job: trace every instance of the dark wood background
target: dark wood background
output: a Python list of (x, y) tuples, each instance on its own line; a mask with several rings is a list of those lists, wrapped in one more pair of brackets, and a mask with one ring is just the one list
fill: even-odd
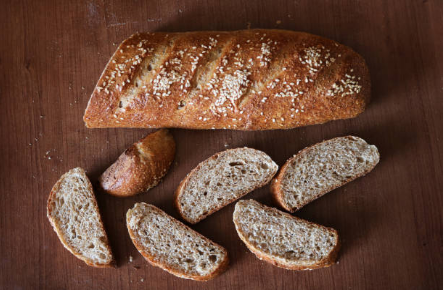
[[(442, 287), (442, 152), (442, 96), (442, 1), (383, 0), (367, 1), (258, 1), (238, 0), (216, 1), (162, 1), (30, 1), (4, 1), (0, 13), (0, 143), (1, 147), (0, 214), (0, 288), (5, 289), (343, 289), (437, 289)], [(98, 201), (118, 263), (117, 269), (95, 269), (87, 266), (64, 249), (46, 218), (46, 201), (51, 188), (61, 174), (76, 166), (85, 168), (93, 182), (129, 145), (153, 130), (113, 129), (86, 129), (81, 119), (90, 95), (101, 72), (118, 43), (136, 31), (230, 30), (250, 28), (279, 28), (304, 31), (334, 39), (355, 49), (367, 59), (373, 83), (372, 102), (362, 115), (354, 119), (283, 131), (256, 132), (172, 130), (179, 147), (175, 162), (164, 181), (153, 190), (132, 198), (120, 199), (97, 192)], [(298, 150), (321, 140), (348, 134), (356, 135), (379, 147), (382, 161), (370, 174), (328, 194), (294, 215), (338, 229), (343, 243), (338, 264), (326, 269), (301, 272), (283, 270), (257, 260), (237, 237), (231, 218), (234, 205), (230, 205), (192, 228), (228, 248), (232, 265), (226, 273), (207, 283), (179, 279), (145, 262), (131, 243), (124, 222), (125, 211), (138, 201), (152, 203), (177, 218), (172, 205), (173, 191), (184, 176), (202, 160), (226, 148), (249, 146), (265, 151), (280, 165)], [(267, 186), (247, 195), (271, 206), (269, 190)]]

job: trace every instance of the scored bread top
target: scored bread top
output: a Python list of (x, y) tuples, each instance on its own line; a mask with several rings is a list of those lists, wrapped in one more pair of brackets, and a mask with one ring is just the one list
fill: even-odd
[(110, 249), (106, 232), (105, 232), (91, 183), (82, 168), (74, 168), (62, 176), (52, 189), (47, 204), (47, 215), (49, 220), (63, 245), (78, 258), (82, 260), (88, 265), (98, 267), (108, 267), (112, 265), (114, 260)]
[(270, 181), (277, 171), (278, 167), (272, 159), (264, 152), (254, 149), (245, 147), (227, 150), (217, 153), (201, 163), (187, 175), (187, 176), (180, 184), (176, 191), (175, 198), (175, 206), (183, 219), (190, 223), (196, 223), (210, 215), (216, 211), (254, 190), (266, 184)]
[(271, 190), (276, 201), (284, 208), (289, 211), (293, 212), (328, 192), (370, 172), (376, 165), (379, 161), (380, 156), (378, 150), (375, 145), (370, 145), (364, 140), (358, 137), (350, 136), (344, 136), (331, 139), (311, 146), (302, 150), (296, 155), (288, 160), (272, 183)]
[(133, 208), (128, 210), (127, 215), (127, 225), (130, 236), (134, 244), (139, 251), (150, 263), (163, 269), (179, 277), (196, 280), (208, 280), (213, 278), (225, 270), (228, 265), (228, 256), (227, 252), (224, 248), (201, 235), (170, 216), (155, 206), (144, 203), (136, 203)]
[(273, 208), (261, 204), (253, 200), (242, 200), (236, 203), (233, 219), (238, 235), (247, 246), (257, 257), (277, 266), (292, 270), (297, 270), (314, 269), (329, 266), (334, 263), (339, 249), (339, 238), (336, 230), (319, 225), (297, 218)]
[(84, 116), (85, 125), (90, 128), (109, 127), (143, 127), (147, 128), (172, 127), (206, 129), (262, 130), (291, 128), (334, 120), (354, 117), (363, 112), (370, 98), (370, 79), (368, 69), (363, 58), (351, 49), (334, 41), (306, 33), (290, 31), (257, 29), (257, 30), (168, 33), (159, 32), (135, 34), (121, 43), (104, 70), (93, 92)]

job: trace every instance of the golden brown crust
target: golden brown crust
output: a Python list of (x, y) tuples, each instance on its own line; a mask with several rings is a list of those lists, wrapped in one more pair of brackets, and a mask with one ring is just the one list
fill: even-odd
[[(186, 274), (175, 269), (165, 264), (158, 261), (155, 257), (144, 251), (144, 248), (142, 244), (140, 244), (137, 238), (134, 233), (128, 225), (128, 219), (127, 222), (127, 226), (130, 237), (133, 243), (137, 249), (146, 260), (152, 265), (160, 268), (178, 277), (187, 279), (191, 279), (197, 281), (207, 281), (212, 279), (224, 272), (228, 268), (229, 264), (229, 260), (228, 253), (226, 249), (214, 242), (197, 232), (187, 226), (179, 221), (174, 219), (180, 227), (185, 228), (186, 230), (195, 232), (208, 242), (213, 244), (221, 248), (225, 253), (225, 257), (218, 268), (216, 268), (213, 272), (206, 276), (190, 275)], [(163, 214), (168, 215), (158, 208), (152, 205), (149, 205), (154, 209), (159, 211)]]
[[(57, 227), (55, 222), (52, 217), (52, 209), (50, 205), (54, 202), (55, 197), (60, 185), (64, 178), (64, 175), (70, 173), (70, 171), (63, 175), (56, 183), (53, 187), (50, 193), (47, 203), (47, 216), (50, 223), (57, 235), (64, 247), (80, 260), (84, 261), (87, 265), (92, 266), (98, 268), (103, 268), (116, 267), (116, 262), (115, 264), (114, 256), (110, 263), (106, 264), (102, 264), (92, 263), (84, 258), (84, 257), (73, 248), (69, 246), (69, 244), (64, 237), (63, 233), (60, 232), (58, 227)], [(94, 197), (93, 202), (93, 206), (98, 213), (99, 211), (99, 216), (100, 224), (104, 232), (106, 233), (97, 203), (96, 199)], [(106, 240), (105, 243), (109, 252), (112, 253), (109, 243), (107, 235), (105, 235)], [(94, 193), (91, 183), (87, 177), (86, 179), (88, 182), (88, 190)], [(82, 171), (85, 176), (87, 175), (82, 168), (78, 168)]]
[(180, 199), (184, 189), (188, 182), (191, 177), (197, 172), (201, 169), (202, 165), (209, 161), (213, 159), (217, 159), (221, 153), (229, 151), (236, 150), (236, 148), (219, 152), (215, 154), (203, 161), (198, 164), (180, 183), (178, 187), (175, 192), (174, 197), (173, 205), (183, 220), (191, 224), (195, 224), (199, 222), (215, 212), (248, 194), (249, 193), (257, 189), (266, 185), (275, 174), (271, 175), (270, 179), (265, 180), (260, 185), (259, 183), (256, 187), (237, 198), (228, 199), (225, 203), (221, 203), (219, 207), (209, 210), (207, 214), (203, 215), (197, 220), (191, 220), (187, 217), (184, 214), (180, 204)]
[[(281, 168), (277, 176), (272, 180), (270, 189), (274, 202), (284, 209), (292, 213), (297, 211), (304, 206), (319, 198), (327, 193), (348, 183), (360, 177), (364, 176), (374, 169), (373, 168), (377, 165), (376, 164), (360, 174), (355, 175), (351, 177), (342, 183), (336, 186), (333, 186), (315, 195), (302, 205), (298, 207), (293, 208), (289, 206), (287, 202), (285, 201), (283, 192), (281, 188), (281, 185), (286, 172), (287, 167), (291, 164), (291, 162), (311, 149), (317, 145), (322, 143), (326, 141), (322, 141), (310, 146), (305, 148), (300, 151), (295, 155), (287, 160), (285, 164)], [(327, 141), (332, 141), (343, 137), (337, 137)], [(344, 136), (347, 138), (355, 138), (352, 136)]]
[(263, 30), (259, 29), (227, 32), (147, 33), (135, 34), (121, 44), (107, 65), (92, 95), (84, 116), (85, 125), (90, 128), (117, 127), (141, 127), (148, 128), (173, 127), (195, 129), (227, 129), (250, 130), (285, 129), (354, 117), (362, 113), (370, 99), (370, 79), (368, 69), (363, 58), (351, 49), (328, 39), (306, 33), (280, 30)]
[(173, 136), (165, 128), (147, 136), (134, 144), (129, 148), (103, 173), (99, 179), (100, 184), (104, 191), (112, 195), (122, 197), (132, 196), (142, 192), (147, 191), (157, 185), (167, 172), (174, 158), (175, 152), (175, 142)]
[[(278, 267), (290, 270), (312, 270), (331, 266), (336, 262), (341, 245), (337, 231), (335, 229), (327, 227), (318, 224), (314, 224), (319, 228), (322, 228), (326, 230), (335, 232), (335, 236), (337, 237), (335, 246), (329, 254), (329, 255), (317, 263), (310, 265), (305, 266), (299, 265), (290, 265), (279, 261), (270, 257), (260, 250), (254, 247), (239, 231), (236, 225), (236, 230), (240, 239), (241, 239), (250, 251), (259, 259), (269, 263)], [(302, 220), (287, 213), (279, 211), (282, 214), (292, 219)], [(266, 206), (261, 204), (260, 206), (269, 210), (277, 210)], [(236, 224), (236, 221), (232, 221)], [(315, 223), (307, 222), (313, 224)]]

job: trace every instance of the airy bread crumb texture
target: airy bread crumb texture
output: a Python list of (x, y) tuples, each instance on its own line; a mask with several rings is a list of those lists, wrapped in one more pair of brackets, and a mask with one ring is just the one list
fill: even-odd
[(371, 171), (375, 165), (379, 162), (379, 154), (376, 146), (367, 144), (364, 140), (358, 137), (348, 136), (331, 139), (317, 144), (302, 151), (293, 158), (288, 161), (286, 166), (281, 171), (278, 178), (282, 178), (281, 184), (279, 189), (281, 193), (281, 200), (287, 210), (294, 211), (299, 209), (313, 200), (334, 189)]
[(238, 148), (236, 149), (230, 149), (219, 153), (202, 162), (197, 168), (190, 173), (184, 185), (181, 189), (176, 202), (183, 218), (189, 222), (195, 223), (228, 204), (236, 200), (255, 189), (268, 183), (277, 171), (278, 167), (268, 155), (261, 151), (249, 148)]
[(236, 203), (233, 219), (237, 231), (240, 237), (251, 251), (258, 257), (283, 268), (297, 270), (312, 269), (329, 266), (335, 261), (339, 245), (339, 239), (336, 230), (328, 228), (297, 218), (273, 208), (261, 204), (253, 200), (242, 200)]
[(127, 224), (130, 235), (136, 247), (149, 262), (179, 277), (197, 280), (207, 280), (211, 278), (222, 271), (228, 263), (228, 256), (226, 250), (222, 247), (206, 238), (165, 213), (156, 207), (145, 203), (136, 203), (132, 209), (128, 210), (127, 215)]
[(48, 216), (54, 228), (65, 247), (80, 259), (84, 260), (87, 264), (95, 266), (104, 266), (108, 265), (113, 261), (113, 257), (108, 245), (108, 241), (106, 233), (103, 227), (100, 215), (91, 185), (83, 169), (79, 168), (75, 168), (63, 175), (53, 188), (48, 203)]

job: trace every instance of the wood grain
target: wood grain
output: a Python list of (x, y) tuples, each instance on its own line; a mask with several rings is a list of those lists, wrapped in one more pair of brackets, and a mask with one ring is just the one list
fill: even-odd
[[(186, 0), (120, 1), (24, 1), (5, 2), (0, 12), (1, 39), (0, 46), (0, 139), (3, 156), (0, 168), (0, 289), (13, 289), (262, 289), (442, 289), (442, 134), (443, 130), (442, 105), (442, 1), (382, 1), (264, 1), (231, 0), (223, 1)], [(172, 130), (178, 145), (176, 158), (172, 169), (161, 184), (148, 192), (131, 198), (121, 199), (97, 192), (98, 201), (119, 266), (115, 269), (93, 269), (78, 260), (62, 247), (46, 218), (45, 206), (51, 187), (63, 173), (77, 166), (85, 168), (93, 182), (130, 145), (153, 130), (111, 129), (86, 129), (81, 119), (90, 95), (101, 72), (118, 43), (136, 31), (232, 30), (248, 28), (278, 28), (309, 32), (333, 39), (351, 47), (364, 56), (369, 66), (373, 85), (372, 100), (366, 112), (354, 119), (283, 131), (249, 132), (224, 131)], [(146, 263), (132, 245), (125, 227), (124, 214), (137, 200), (151, 203), (178, 218), (172, 206), (173, 192), (183, 177), (201, 161), (218, 151), (239, 146), (249, 146), (265, 151), (280, 165), (300, 149), (322, 140), (349, 134), (360, 136), (380, 149), (381, 162), (370, 174), (330, 193), (299, 211), (294, 215), (337, 229), (343, 242), (338, 264), (326, 269), (302, 272), (286, 271), (257, 260), (237, 237), (231, 217), (235, 205), (228, 206), (192, 228), (227, 248), (232, 265), (224, 275), (205, 283), (182, 280)], [(268, 185), (246, 196), (272, 205)]]

